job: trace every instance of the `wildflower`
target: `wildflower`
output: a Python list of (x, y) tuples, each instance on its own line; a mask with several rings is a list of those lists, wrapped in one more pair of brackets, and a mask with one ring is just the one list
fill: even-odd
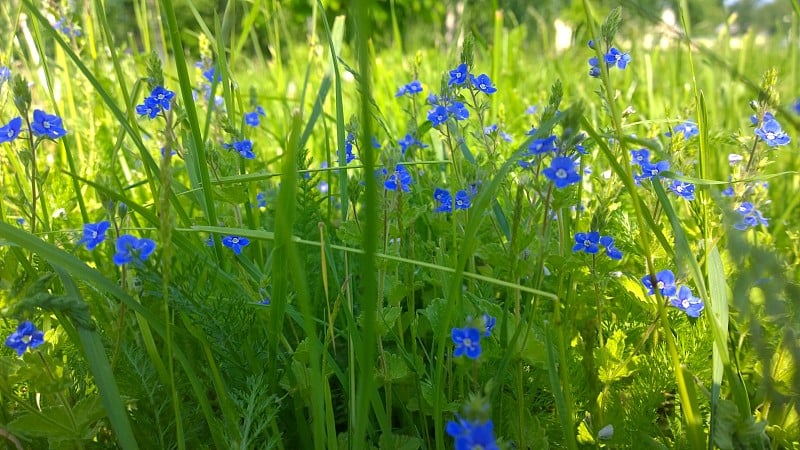
[(5, 345), (16, 351), (18, 356), (22, 356), (29, 348), (33, 349), (43, 344), (44, 342), (44, 333), (36, 328), (30, 321), (24, 321), (18, 325), (17, 329), (5, 340)]
[(681, 285), (676, 295), (670, 298), (670, 304), (684, 312), (690, 317), (697, 319), (704, 308), (704, 303), (700, 298), (693, 296), (691, 289), (684, 285)]
[(62, 119), (55, 115), (48, 114), (40, 110), (36, 109), (33, 114), (33, 121), (31, 124), (31, 130), (35, 136), (44, 136), (53, 139), (57, 139), (67, 134), (66, 130), (62, 127)]
[(488, 95), (494, 94), (497, 90), (492, 83), (490, 79), (487, 74), (482, 74), (476, 77), (472, 74), (469, 74), (470, 83), (480, 91)]
[(252, 127), (257, 127), (260, 123), (260, 117), (265, 117), (265, 112), (261, 106), (257, 106), (255, 111), (249, 112), (244, 115), (245, 123)]
[(536, 105), (531, 105), (526, 108), (525, 113), (529, 115), (534, 114), (538, 111), (538, 106)]
[(734, 210), (738, 213), (743, 216), (742, 220), (733, 226), (738, 230), (743, 231), (749, 228), (754, 227), (760, 224), (768, 227), (768, 221), (756, 207), (750, 202), (743, 202)]
[(790, 142), (790, 138), (782, 129), (780, 125), (775, 119), (767, 119), (765, 114), (765, 120), (760, 128), (755, 129), (755, 134), (761, 139), (765, 141), (768, 146), (772, 147), (785, 145)]
[(613, 47), (604, 56), (604, 61), (611, 66), (616, 65), (620, 69), (625, 69), (627, 65), (631, 60), (630, 54), (621, 52), (617, 48)]
[(80, 37), (82, 34), (81, 30), (73, 26), (73, 24), (69, 23), (67, 19), (62, 17), (53, 24), (53, 28), (68, 37)]
[(11, 76), (11, 73), (9, 68), (1, 65), (0, 70), (0, 84), (10, 80)]
[(78, 243), (78, 245), (85, 243), (88, 250), (93, 250), (98, 245), (104, 241), (106, 237), (106, 232), (110, 226), (110, 222), (106, 221), (102, 221), (95, 224), (89, 223), (84, 225), (83, 238)]
[(644, 286), (648, 288), (648, 295), (654, 295), (654, 287), (658, 289), (663, 297), (670, 297), (676, 293), (675, 277), (672, 271), (666, 269), (656, 273), (655, 280), (656, 278), (656, 286), (652, 284), (650, 275), (645, 275), (642, 279)]
[(673, 133), (682, 133), (686, 141), (690, 138), (699, 134), (699, 130), (698, 125), (691, 121), (686, 121), (686, 122), (679, 124), (674, 127), (672, 132), (667, 132), (665, 136), (671, 137)]
[(0, 143), (11, 142), (17, 138), (20, 132), (22, 124), (22, 119), (18, 116), (10, 121), (9, 123), (1, 127), (0, 128)]
[(141, 261), (145, 261), (156, 248), (156, 244), (153, 240), (145, 238), (138, 238), (128, 234), (120, 235), (116, 242), (116, 253), (113, 257), (113, 262), (117, 265), (123, 265), (133, 261), (137, 255)]
[(593, 39), (590, 39), (587, 44), (589, 48), (594, 50), (595, 48), (595, 43)]
[(227, 247), (232, 249), (237, 256), (241, 253), (243, 247), (249, 245), (250, 240), (244, 237), (236, 236), (224, 236), (222, 239), (222, 244)]
[(371, 144), (373, 148), (377, 149), (381, 149), (382, 147), (382, 146), (379, 140), (374, 136), (372, 136), (371, 139)]
[(257, 304), (268, 306), (271, 304), (271, 299), (270, 297), (266, 297), (261, 301)]
[(410, 192), (410, 185), (413, 181), (409, 172), (403, 165), (397, 165), (395, 170), (384, 183), (385, 189), (390, 190), (401, 190), (404, 192)]
[[(220, 73), (217, 73), (215, 67), (212, 66), (202, 72), (203, 76), (207, 81), (209, 83), (219, 82), (223, 79)], [(203, 63), (198, 63), (201, 64)]]
[(732, 153), (728, 155), (728, 161), (731, 166), (733, 166), (742, 161), (743, 161), (744, 157), (741, 155), (733, 153)]
[(598, 244), (600, 243), (600, 233), (596, 231), (592, 231), (590, 232), (579, 232), (575, 234), (574, 239), (576, 242), (572, 249), (573, 252), (583, 251), (590, 254), (596, 254), (599, 250)]
[(556, 136), (552, 135), (549, 137), (535, 140), (529, 145), (528, 149), (528, 153), (534, 155), (538, 155), (550, 152), (555, 150), (555, 146)]
[(614, 246), (614, 239), (610, 236), (602, 236), (598, 242), (606, 248), (606, 255), (610, 258), (616, 260), (621, 260), (623, 255), (621, 251)]
[(597, 78), (600, 76), (601, 72), (600, 66), (599, 65), (599, 61), (597, 57), (591, 57), (588, 61), (590, 65), (589, 75), (592, 77)]
[(455, 345), (454, 357), (458, 357), (465, 354), (469, 359), (477, 359), (480, 355), (481, 351), (480, 342), (480, 338), (481, 334), (477, 328), (467, 327), (462, 329), (458, 328), (453, 328), (451, 334), (452, 339)]
[(434, 93), (430, 93), (426, 98), (426, 103), (430, 104), (431, 105), (438, 105), (439, 101), (439, 97), (435, 94)]
[(409, 83), (403, 86), (401, 86), (395, 96), (398, 97), (408, 94), (408, 95), (412, 95), (423, 92), (423, 88), (419, 80), (414, 80)]
[(667, 161), (660, 161), (656, 163), (646, 163), (642, 165), (642, 174), (638, 180), (650, 178), (657, 176), (662, 172), (668, 170), (670, 166)]
[(152, 91), (150, 97), (161, 107), (165, 110), (169, 110), (172, 98), (174, 97), (175, 93), (166, 89), (162, 86), (156, 86)]
[(690, 201), (695, 199), (695, 185), (691, 183), (684, 182), (679, 180), (673, 180), (669, 187), (670, 190), (679, 196), (685, 199)]
[[(796, 114), (800, 114), (800, 98), (799, 98), (794, 101), (792, 108)], [(1, 81), (3, 77), (1, 73), (4, 68), (0, 68), (0, 81)]]
[(223, 144), (223, 148), (232, 149), (236, 151), (243, 157), (247, 159), (254, 159), (255, 155), (252, 149), (252, 141), (245, 139), (244, 140), (236, 141), (230, 144)]
[(446, 432), (455, 439), (455, 450), (471, 450), (475, 449), (490, 450), (499, 450), (493, 431), (493, 421), (489, 420), (483, 423), (477, 421), (471, 422), (458, 417), (458, 421), (449, 421), (446, 427)]
[(554, 182), (557, 188), (563, 188), (571, 184), (578, 183), (581, 179), (580, 175), (575, 170), (575, 163), (570, 157), (555, 157), (551, 162), (551, 166), (542, 171), (545, 176)]
[(450, 78), (448, 82), (448, 86), (456, 85), (460, 85), (464, 83), (467, 79), (467, 66), (464, 62), (455, 69), (449, 72)]
[(427, 148), (428, 146), (420, 141), (415, 137), (410, 134), (406, 134), (404, 138), (398, 141), (401, 148), (401, 151), (404, 155), (408, 149), (414, 146), (421, 148)]
[(356, 158), (353, 152), (353, 144), (355, 140), (355, 135), (352, 133), (348, 133), (345, 140), (345, 164), (347, 164)]
[(726, 188), (722, 191), (722, 195), (727, 197), (731, 197), (735, 195), (735, 192), (733, 188), (732, 184), (729, 184), (727, 188)]
[(484, 337), (489, 337), (492, 331), (496, 324), (496, 318), (486, 313), (482, 314), (482, 320), (485, 331), (484, 333)]
[(257, 203), (257, 207), (260, 208), (265, 208), (266, 206), (266, 196), (264, 192), (259, 192), (256, 196)]
[(449, 191), (441, 188), (436, 188), (433, 196), (434, 198), (440, 205), (433, 211), (438, 212), (452, 212), (452, 197)]
[(464, 104), (461, 102), (456, 101), (451, 105), (447, 107), (447, 112), (451, 114), (457, 120), (463, 120), (469, 118), (469, 112), (466, 108)]
[(650, 163), (650, 153), (648, 149), (644, 148), (637, 150), (631, 150), (632, 159), (632, 163), (637, 165), (642, 166)]
[(160, 111), (160, 107), (156, 101), (150, 97), (147, 97), (142, 104), (136, 106), (136, 113), (142, 116), (147, 116), (151, 119), (156, 118)]
[(456, 209), (468, 209), (471, 205), (471, 199), (469, 194), (465, 190), (461, 190), (456, 193), (454, 202)]
[(447, 121), (448, 115), (448, 109), (441, 105), (437, 105), (434, 109), (430, 110), (427, 117), (434, 127), (438, 126), (442, 124)]

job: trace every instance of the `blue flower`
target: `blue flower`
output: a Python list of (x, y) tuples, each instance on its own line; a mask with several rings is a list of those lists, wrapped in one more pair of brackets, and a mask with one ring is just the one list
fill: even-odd
[(667, 132), (665, 136), (671, 137), (673, 133), (682, 133), (685, 140), (687, 140), (690, 138), (699, 134), (699, 130), (698, 125), (691, 121), (686, 121), (686, 122), (679, 124), (674, 127), (672, 132)]
[(62, 119), (55, 115), (48, 114), (40, 110), (36, 109), (33, 114), (33, 121), (31, 124), (31, 130), (35, 136), (45, 136), (52, 139), (57, 139), (66, 135), (67, 133), (62, 124)]
[(496, 324), (496, 318), (486, 313), (482, 314), (482, 320), (485, 331), (484, 332), (484, 337), (489, 337), (492, 331)]
[(649, 149), (643, 148), (638, 150), (632, 150), (631, 153), (632, 159), (632, 163), (642, 166), (650, 163), (650, 154)]
[(767, 145), (771, 147), (787, 145), (790, 141), (789, 136), (782, 129), (779, 123), (773, 119), (765, 120), (761, 127), (755, 130), (755, 134), (760, 138), (765, 141)]
[(670, 190), (679, 196), (691, 201), (695, 199), (695, 185), (691, 183), (684, 182), (679, 180), (673, 180), (669, 187)]
[(227, 247), (232, 249), (238, 256), (241, 252), (243, 247), (249, 245), (250, 240), (244, 237), (236, 236), (224, 236), (222, 239), (222, 244)]
[(405, 85), (400, 87), (398, 91), (395, 95), (397, 97), (403, 96), (407, 94), (412, 95), (423, 92), (423, 88), (419, 80), (414, 80), (409, 83)]
[(468, 209), (471, 205), (471, 197), (465, 190), (461, 190), (456, 193), (454, 203), (456, 209), (463, 209), (461, 210)]
[[(667, 297), (673, 296), (676, 292), (675, 277), (672, 271), (665, 269), (656, 273), (656, 284), (655, 288), (659, 289), (662, 296)], [(654, 295), (654, 287), (651, 281), (650, 275), (646, 275), (641, 279), (644, 286), (648, 288), (648, 295)]]
[(447, 107), (447, 112), (451, 114), (456, 120), (463, 120), (469, 118), (469, 112), (465, 105), (461, 102), (456, 101), (451, 105)]
[(528, 153), (534, 155), (538, 155), (547, 153), (555, 150), (555, 142), (557, 138), (555, 135), (548, 136), (550, 137), (535, 140), (529, 145), (528, 149)]
[(264, 192), (260, 192), (256, 195), (257, 205), (260, 208), (265, 208), (266, 206), (266, 196)]
[(411, 175), (403, 165), (397, 165), (395, 170), (384, 183), (385, 189), (398, 191), (401, 190), (404, 192), (410, 192), (410, 185), (413, 181)]
[(161, 109), (159, 105), (155, 100), (150, 97), (145, 97), (143, 104), (137, 105), (135, 109), (138, 114), (142, 116), (147, 116), (151, 119), (156, 118)]
[(11, 73), (9, 68), (4, 66), (0, 66), (0, 84), (1, 84), (11, 79)]
[(150, 96), (159, 106), (165, 110), (170, 110), (171, 101), (175, 94), (174, 92), (166, 89), (162, 86), (157, 86), (153, 88)]
[(454, 357), (458, 357), (465, 354), (469, 359), (476, 359), (480, 356), (481, 352), (480, 340), (481, 334), (478, 329), (471, 327), (467, 327), (462, 329), (458, 328), (453, 328), (451, 334), (452, 339), (455, 345)]
[(623, 256), (622, 252), (614, 246), (614, 241), (613, 237), (609, 236), (602, 236), (598, 242), (606, 248), (606, 255), (610, 258), (616, 260), (621, 260)]
[(430, 110), (427, 117), (434, 127), (438, 126), (446, 122), (449, 114), (447, 108), (441, 105), (437, 105), (434, 109)]
[(257, 106), (255, 111), (245, 113), (244, 118), (246, 124), (252, 127), (257, 127), (260, 123), (260, 117), (265, 115), (263, 108), (259, 106)]
[(44, 342), (44, 333), (36, 328), (30, 321), (24, 321), (18, 325), (17, 329), (5, 340), (5, 345), (16, 351), (18, 356), (22, 356), (28, 349), (28, 348), (33, 349), (43, 344)]
[(681, 284), (676, 296), (670, 297), (670, 304), (684, 312), (690, 317), (695, 318), (699, 317), (704, 308), (704, 304), (701, 299), (693, 295), (691, 289)]
[(252, 150), (253, 146), (252, 142), (248, 139), (243, 139), (245, 140), (235, 141), (230, 144), (223, 144), (223, 148), (232, 149), (236, 151), (243, 157), (247, 159), (254, 159), (255, 155)]
[(446, 432), (455, 439), (455, 450), (474, 450), (478, 449), (485, 450), (499, 450), (493, 431), (493, 423), (491, 419), (484, 423), (475, 421), (473, 422), (467, 421), (457, 416), (458, 421), (448, 421), (446, 428)]
[(668, 162), (663, 160), (656, 163), (648, 163), (642, 164), (642, 175), (638, 177), (638, 180), (647, 179), (657, 176), (662, 172), (667, 171), (670, 166)]
[(116, 242), (116, 253), (113, 257), (113, 262), (117, 265), (123, 265), (133, 261), (137, 255), (141, 261), (145, 261), (156, 248), (156, 243), (152, 240), (145, 238), (140, 239), (128, 234), (120, 235)]
[(575, 234), (574, 239), (576, 242), (572, 249), (573, 252), (583, 251), (590, 254), (595, 254), (599, 252), (600, 233), (596, 231), (592, 231), (590, 232), (579, 232)]
[(18, 116), (10, 121), (9, 123), (1, 127), (0, 128), (0, 143), (11, 142), (17, 138), (20, 132), (22, 124), (22, 119)]
[(221, 74), (217, 73), (215, 67), (213, 67), (213, 66), (203, 71), (203, 76), (207, 81), (209, 83), (219, 82), (223, 79), (222, 78)]
[(106, 232), (110, 226), (110, 222), (106, 221), (102, 221), (95, 224), (89, 223), (84, 225), (83, 237), (77, 244), (80, 245), (85, 243), (88, 250), (93, 250), (98, 245), (104, 241), (106, 237)]
[(464, 62), (455, 69), (449, 72), (450, 77), (448, 82), (448, 86), (457, 85), (461, 85), (468, 79), (467, 66)]
[(404, 138), (398, 141), (401, 148), (401, 151), (404, 155), (408, 149), (415, 146), (421, 148), (427, 148), (428, 146), (420, 141), (416, 138), (410, 134), (406, 134)]
[(600, 77), (601, 71), (599, 64), (599, 61), (597, 57), (591, 57), (588, 61), (590, 66), (589, 75), (592, 77), (596, 78)]
[(581, 181), (581, 177), (575, 170), (575, 163), (570, 157), (558, 157), (552, 159), (550, 167), (546, 168), (542, 171), (545, 176), (554, 182), (557, 188), (563, 188), (569, 185)]
[(452, 212), (452, 197), (449, 191), (441, 188), (436, 188), (433, 196), (435, 201), (439, 203), (438, 207), (433, 210), (436, 212)]
[(482, 74), (476, 77), (472, 74), (470, 74), (469, 77), (471, 84), (480, 91), (488, 95), (494, 94), (497, 90), (492, 83), (488, 75)]
[(742, 220), (733, 226), (738, 230), (743, 231), (749, 228), (754, 227), (760, 224), (768, 227), (768, 220), (762, 214), (751, 202), (743, 202), (734, 210), (738, 213), (743, 216)]
[[(794, 101), (792, 108), (796, 114), (800, 114), (800, 98), (799, 98)], [(2, 74), (0, 74), (0, 81), (3, 79)], [(0, 68), (0, 72), (1, 72), (3, 68)]]
[(627, 65), (631, 60), (630, 54), (621, 52), (617, 48), (613, 47), (604, 56), (605, 62), (611, 66), (616, 65), (620, 69), (625, 69)]

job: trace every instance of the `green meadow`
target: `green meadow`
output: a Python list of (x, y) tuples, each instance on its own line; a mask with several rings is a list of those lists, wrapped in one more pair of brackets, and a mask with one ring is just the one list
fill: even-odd
[[(677, 2), (672, 24), (644, 2), (576, 2), (537, 10), (520, 2), (351, 1), (343, 2), (162, 0), (6, 1), (0, 8), (0, 130), (0, 398), (0, 449), (589, 449), (800, 449), (800, 145), (800, 6), (793, 0), (765, 32), (741, 26), (751, 18), (728, 13), (700, 20), (699, 2)], [(570, 28), (566, 35), (552, 22), (557, 17)]]

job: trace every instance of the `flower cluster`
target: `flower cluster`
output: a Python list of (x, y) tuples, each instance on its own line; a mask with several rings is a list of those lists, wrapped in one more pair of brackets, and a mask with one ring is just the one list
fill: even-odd
[(144, 99), (143, 103), (136, 106), (136, 113), (142, 116), (147, 116), (152, 119), (156, 117), (163, 110), (170, 110), (171, 106), (171, 102), (175, 94), (174, 92), (166, 89), (162, 86), (157, 86), (152, 89), (151, 94)]
[[(621, 51), (615, 47), (611, 47), (608, 52), (603, 54), (603, 60), (609, 69), (615, 66), (622, 70), (624, 70), (631, 61), (631, 57), (629, 53)], [(588, 60), (590, 67), (589, 75), (596, 78), (600, 76), (601, 72), (600, 69), (600, 62), (595, 55)], [(593, 40), (589, 40), (588, 45), (591, 49), (595, 49), (595, 44)]]
[(681, 133), (685, 141), (699, 134), (699, 129), (696, 123), (690, 121), (686, 121), (675, 126), (671, 132), (669, 131), (665, 133), (666, 137), (670, 137), (674, 134)]
[(750, 202), (743, 202), (734, 210), (742, 216), (742, 219), (733, 226), (738, 230), (743, 231), (760, 224), (768, 227), (768, 219), (764, 217), (760, 211)]
[(457, 416), (457, 421), (448, 421), (446, 428), (446, 432), (455, 439), (455, 450), (470, 450), (474, 449), (493, 450), (499, 450), (494, 433), (493, 421), (490, 419), (484, 422), (480, 421), (469, 421)]
[(451, 116), (458, 121), (467, 119), (470, 113), (462, 102), (458, 101), (454, 101), (452, 104), (446, 105), (441, 104), (437, 105), (431, 110), (428, 113), (427, 117), (434, 127), (444, 124), (447, 120)]
[(131, 262), (138, 257), (141, 261), (145, 261), (153, 252), (156, 248), (156, 244), (153, 240), (145, 238), (138, 238), (132, 235), (126, 234), (119, 236), (116, 242), (116, 252), (113, 258), (113, 262), (117, 265), (123, 265)]
[(471, 205), (472, 195), (465, 190), (459, 190), (454, 197), (451, 194), (448, 190), (440, 188), (436, 188), (433, 196), (435, 201), (440, 205), (433, 211), (438, 212), (453, 212), (454, 206), (456, 210), (467, 210)]
[(693, 295), (691, 289), (684, 285), (677, 287), (674, 273), (670, 270), (664, 269), (655, 274), (655, 286), (652, 282), (650, 275), (645, 275), (641, 280), (644, 286), (648, 288), (648, 295), (654, 295), (656, 288), (663, 297), (669, 300), (670, 304), (684, 312), (690, 317), (697, 318), (704, 308), (704, 303), (701, 299)]
[(575, 244), (572, 249), (573, 252), (577, 252), (582, 251), (589, 254), (597, 254), (599, 251), (599, 246), (602, 245), (606, 250), (606, 255), (610, 258), (616, 260), (621, 260), (623, 255), (621, 251), (614, 246), (614, 239), (610, 236), (601, 236), (598, 231), (591, 231), (589, 232), (579, 232), (574, 235)]
[(642, 149), (631, 151), (632, 159), (632, 164), (638, 165), (641, 169), (642, 174), (634, 175), (634, 180), (637, 185), (640, 185), (641, 181), (647, 179), (651, 179), (658, 176), (662, 172), (669, 170), (670, 166), (668, 161), (650, 162), (650, 151), (642, 147)]
[(251, 140), (247, 139), (242, 139), (240, 140), (234, 141), (231, 143), (227, 143), (223, 144), (223, 148), (228, 149), (232, 149), (239, 153), (243, 157), (247, 159), (254, 159), (255, 155), (253, 151), (253, 145)]
[(264, 109), (260, 106), (256, 106), (254, 111), (249, 112), (244, 114), (244, 118), (245, 122), (248, 126), (255, 127), (259, 126), (260, 122), (260, 117), (265, 117), (266, 115)]
[(44, 333), (36, 328), (30, 321), (24, 321), (18, 325), (17, 329), (5, 340), (5, 345), (16, 351), (18, 356), (22, 356), (29, 348), (33, 349), (43, 344), (44, 342)]

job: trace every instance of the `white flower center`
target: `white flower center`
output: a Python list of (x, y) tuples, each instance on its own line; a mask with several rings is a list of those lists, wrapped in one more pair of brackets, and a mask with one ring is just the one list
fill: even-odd
[(470, 338), (464, 338), (463, 341), (464, 346), (466, 347), (470, 347), (472, 346), (472, 342)]
[(593, 244), (592, 243), (591, 241), (587, 239), (588, 240), (584, 240), (584, 245), (585, 247), (589, 247)]
[(767, 132), (766, 134), (767, 140), (772, 140), (776, 138), (776, 133), (772, 132)]
[(658, 281), (657, 283), (657, 287), (658, 289), (662, 289), (666, 286), (665, 285), (663, 281)]
[(49, 121), (43, 121), (42, 124), (43, 127), (47, 129), (50, 129), (51, 126)]
[(566, 178), (567, 177), (567, 173), (566, 170), (562, 169), (558, 169), (556, 172), (556, 177), (562, 179)]
[(681, 304), (684, 309), (688, 308), (690, 305), (690, 303), (688, 299), (685, 299), (681, 301)]
[(235, 237), (233, 238), (231, 239), (233, 240), (231, 240), (233, 244), (238, 244), (239, 242), (239, 238)]

